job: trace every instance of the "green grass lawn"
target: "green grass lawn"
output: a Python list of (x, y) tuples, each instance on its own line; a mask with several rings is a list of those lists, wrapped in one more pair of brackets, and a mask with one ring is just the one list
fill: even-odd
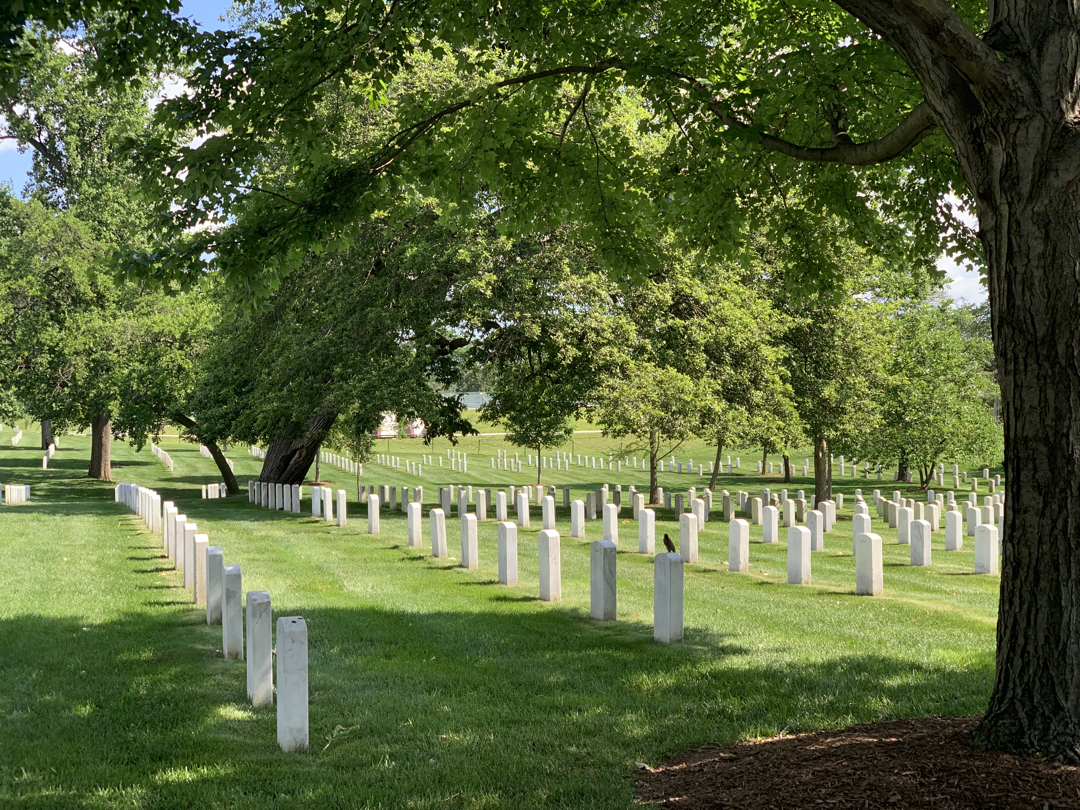
[[(655, 764), (687, 747), (904, 716), (979, 713), (992, 683), (998, 578), (973, 575), (972, 550), (945, 553), (942, 534), (934, 534), (934, 567), (909, 568), (907, 551), (874, 515), (874, 528), (885, 540), (885, 597), (855, 598), (849, 501), (823, 551), (813, 555), (813, 586), (786, 585), (786, 546), (762, 546), (759, 526), (751, 528), (751, 574), (727, 573), (727, 525), (714, 518), (699, 535), (701, 564), (686, 566), (685, 643), (665, 646), (652, 642), (652, 560), (636, 552), (636, 523), (621, 522), (618, 620), (604, 624), (589, 619), (588, 543), (569, 539), (568, 515), (561, 510), (563, 602), (537, 601), (537, 516), (531, 530), (519, 530), (520, 586), (498, 586), (494, 520), (480, 524), (480, 571), (470, 572), (406, 546), (404, 514), (384, 511), (381, 537), (369, 537), (352, 475), (323, 464), (321, 477), (350, 492), (350, 525), (342, 530), (311, 518), (307, 499), (301, 516), (266, 512), (239, 498), (201, 501), (198, 486), (218, 479), (214, 465), (190, 445), (162, 440), (176, 463), (173, 475), (149, 453), (114, 443), (114, 479), (155, 487), (243, 568), (244, 590), (269, 590), (275, 615), (304, 615), (310, 633), (310, 753), (285, 755), (277, 749), (274, 710), (247, 706), (244, 663), (222, 660), (220, 627), (208, 627), (153, 537), (113, 497), (111, 485), (86, 480), (88, 439), (64, 436), (50, 470), (43, 472), (34, 432), (11, 449), (9, 427), (0, 434), (0, 482), (31, 484), (32, 502), (0, 510), (0, 807), (384, 807), (389, 808), (628, 807), (636, 761)], [(369, 463), (363, 483), (423, 485), (430, 506), (440, 483), (525, 483), (536, 474), (492, 473), (485, 460), (463, 475), (432, 466), (421, 478)], [(603, 482), (645, 485), (645, 472), (576, 469), (544, 478), (582, 492)], [(257, 476), (260, 462), (240, 448), (229, 452), (242, 485)], [(768, 482), (744, 471), (718, 483), (755, 492)], [(703, 483), (695, 476), (664, 474), (660, 483), (677, 491)], [(660, 510), (656, 533), (678, 536), (672, 513)], [(458, 520), (446, 524), (450, 554), (460, 557)], [(879, 485), (841, 478), (840, 491)], [(600, 521), (588, 524), (589, 539), (599, 539)], [(431, 451), (416, 441), (411, 459)]]

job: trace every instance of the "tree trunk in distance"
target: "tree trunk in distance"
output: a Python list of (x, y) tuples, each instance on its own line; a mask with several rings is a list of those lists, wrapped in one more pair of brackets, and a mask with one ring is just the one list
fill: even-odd
[[(234, 474), (226, 458), (215, 441), (199, 440), (208, 449), (226, 485), (227, 493), (231, 495), (236, 495), (241, 493)], [(172, 414), (172, 422), (194, 432), (197, 426), (196, 422), (183, 414)]]
[[(324, 411), (314, 415), (299, 431), (284, 430), (278, 435), (282, 437), (270, 442), (259, 478), (260, 482), (290, 484), (302, 484), (312, 464), (316, 463), (316, 478), (318, 478), (318, 456), (321, 443), (336, 420), (337, 413), (332, 411)], [(300, 434), (297, 440), (283, 437)]]
[(650, 431), (649, 450), (650, 472), (650, 489), (649, 504), (658, 504), (658, 485), (657, 456), (659, 441), (657, 431)]
[(827, 441), (823, 438), (818, 438), (814, 443), (814, 463), (815, 497), (818, 502), (828, 500), (830, 492), (828, 472), (829, 456)]
[(41, 450), (49, 450), (50, 444), (54, 443), (54, 438), (52, 429), (51, 420), (41, 420)]
[(710, 480), (709, 489), (714, 490), (716, 486), (716, 482), (719, 471), (721, 467), (721, 459), (723, 446), (721, 442), (718, 441), (716, 455)]
[(111, 414), (100, 414), (92, 418), (91, 455), (88, 477), (111, 482)]
[(539, 486), (542, 482), (542, 462), (541, 453), (542, 449), (541, 447), (537, 447), (538, 452), (537, 457), (537, 483)]
[(785, 453), (782, 457), (784, 470), (784, 483), (791, 484), (791, 464), (789, 455)]

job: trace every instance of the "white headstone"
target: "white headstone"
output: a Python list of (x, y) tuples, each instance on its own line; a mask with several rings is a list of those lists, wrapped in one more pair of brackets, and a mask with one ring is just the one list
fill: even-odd
[(432, 510), (429, 514), (430, 526), (430, 532), (432, 547), (432, 556), (438, 558), (444, 557), (448, 556), (445, 526), (445, 513), (440, 507)]
[(666, 552), (655, 555), (654, 561), (654, 639), (659, 642), (668, 643), (681, 641), (683, 637), (683, 560), (680, 555)]
[(881, 596), (883, 592), (883, 576), (882, 543), (881, 536), (868, 532), (858, 534), (855, 538), (856, 584), (856, 594), (867, 596)]
[(248, 697), (253, 706), (273, 705), (273, 674), (272, 669), (273, 629), (270, 594), (266, 591), (249, 591), (246, 596), (246, 618), (247, 642), (245, 659), (247, 666), (247, 689)]
[(644, 554), (652, 554), (655, 550), (655, 511), (643, 507), (638, 513), (638, 537), (639, 543), (638, 552)]
[(824, 523), (824, 516), (820, 510), (811, 510), (806, 513), (806, 527), (809, 532), (811, 551), (824, 551), (823, 539)]
[(915, 566), (931, 566), (931, 527), (929, 522), (925, 520), (913, 520), (909, 526), (911, 548), (910, 553), (910, 565)]
[(605, 504), (603, 508), (603, 539), (612, 543), (617, 547), (618, 545), (618, 507), (614, 504)]
[(223, 571), (223, 597), (222, 601), (223, 653), (225, 658), (242, 660), (244, 656), (243, 610), (242, 578), (240, 565), (225, 565)]
[(735, 519), (729, 525), (729, 547), (728, 551), (729, 561), (729, 572), (740, 573), (747, 573), (749, 569), (749, 523), (744, 519)]
[(763, 538), (763, 543), (768, 544), (777, 544), (779, 539), (779, 511), (777, 507), (769, 505), (763, 507), (762, 512)]
[(682, 513), (679, 517), (680, 536), (679, 541), (679, 554), (686, 563), (698, 563), (698, 530), (697, 519), (692, 513)]
[(788, 529), (788, 584), (808, 585), (811, 580), (811, 533), (809, 528), (804, 526), (793, 526)]
[(553, 496), (545, 495), (542, 499), (542, 529), (555, 529), (555, 500)]
[(516, 507), (517, 511), (517, 522), (519, 527), (524, 528), (528, 528), (530, 524), (529, 517), (530, 519), (528, 497), (525, 491), (517, 493)]
[(538, 539), (539, 553), (539, 593), (541, 601), (561, 601), (561, 559), (560, 536), (556, 530), (540, 530)]
[(585, 503), (581, 500), (573, 500), (570, 505), (571, 517), (571, 537), (577, 539), (582, 539), (585, 535), (584, 522), (585, 524)]
[(592, 618), (603, 621), (615, 620), (616, 616), (617, 591), (616, 586), (616, 545), (611, 540), (595, 541), (590, 544), (590, 613)]
[(517, 547), (517, 527), (515, 523), (507, 521), (499, 521), (497, 527), (499, 582), (505, 585), (516, 585), (518, 580)]
[(478, 550), (477, 519), (475, 514), (468, 513), (461, 515), (461, 564), (463, 568), (474, 570), (478, 569)]
[(997, 526), (981, 524), (975, 528), (975, 554), (974, 569), (976, 574), (997, 574), (999, 561), (999, 538)]
[(277, 671), (277, 737), (280, 748), (287, 752), (308, 749), (308, 638), (305, 620), (301, 617), (283, 617), (278, 619), (276, 633)]
[(901, 507), (896, 510), (897, 518), (898, 542), (902, 545), (910, 545), (910, 526), (914, 519), (914, 510), (909, 507)]

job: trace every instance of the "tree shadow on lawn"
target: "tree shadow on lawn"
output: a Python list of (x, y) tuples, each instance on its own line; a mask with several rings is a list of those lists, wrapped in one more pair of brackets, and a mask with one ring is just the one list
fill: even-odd
[(495, 597), (505, 608), (478, 601), (476, 610), (411, 612), (372, 608), (286, 607), (285, 613), (305, 615), (309, 632), (310, 754), (285, 756), (277, 749), (275, 709), (247, 706), (244, 662), (221, 659), (221, 628), (206, 626), (204, 613), (160, 602), (103, 624), (29, 615), (0, 621), (0, 761), (0, 799), (15, 797), (27, 807), (97, 806), (121, 786), (157, 807), (284, 807), (303, 796), (303, 806), (404, 806), (404, 797), (421, 797), (420, 807), (450, 799), (455, 807), (486, 799), (487, 806), (529, 806), (541, 795), (550, 806), (628, 806), (634, 760), (656, 763), (689, 747), (759, 735), (926, 714), (970, 714), (981, 709), (993, 675), (991, 654), (976, 667), (928, 667), (926, 662), (875, 653), (779, 664), (769, 655), (731, 645), (737, 638), (688, 626), (685, 644), (658, 645), (642, 623), (598, 623), (554, 605), (551, 610)]

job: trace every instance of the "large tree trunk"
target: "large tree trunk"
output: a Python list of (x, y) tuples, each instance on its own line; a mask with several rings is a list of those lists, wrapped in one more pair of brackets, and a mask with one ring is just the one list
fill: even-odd
[(982, 33), (968, 29), (949, 4), (836, 0), (888, 41), (917, 76), (934, 119), (952, 145), (975, 204), (986, 259), (995, 354), (1002, 395), (1007, 505), (1004, 516), (995, 682), (986, 714), (973, 737), (978, 744), (998, 749), (1080, 761), (1080, 467), (1080, 129), (1080, 36), (1074, 3), (1007, 0), (990, 3)]
[(92, 418), (91, 427), (91, 453), (88, 477), (111, 482), (111, 414), (101, 414)]
[[(240, 490), (234, 474), (226, 458), (216, 442), (202, 439), (198, 440), (208, 449), (226, 485), (228, 494), (233, 495), (239, 494)], [(173, 414), (171, 419), (174, 423), (188, 429), (198, 438), (196, 430), (197, 425), (195, 421), (183, 414)]]
[(325, 411), (315, 415), (303, 426), (297, 426), (281, 432), (278, 438), (271, 443), (267, 450), (259, 480), (263, 482), (289, 484), (303, 484), (310, 466), (317, 458), (321, 444), (337, 417), (337, 412)]
[(814, 444), (814, 461), (815, 495), (817, 502), (831, 499), (831, 483), (829, 473), (829, 452), (827, 442), (824, 438), (818, 438)]
[(48, 450), (50, 445), (55, 442), (52, 429), (51, 420), (41, 420), (41, 450)]
[(1080, 165), (1054, 167), (1055, 150), (1070, 150), (1077, 165), (1077, 137), (1037, 138), (1029, 123), (1006, 135), (1004, 143), (1015, 144), (1003, 157), (1004, 164), (987, 203), (979, 206), (981, 234), (987, 252), (994, 342), (1002, 393), (1005, 441), (1006, 506), (1003, 530), (996, 678), (988, 710), (976, 734), (976, 740), (987, 747), (1080, 760), (1080, 535), (1080, 305), (1080, 206), (1076, 186)]

